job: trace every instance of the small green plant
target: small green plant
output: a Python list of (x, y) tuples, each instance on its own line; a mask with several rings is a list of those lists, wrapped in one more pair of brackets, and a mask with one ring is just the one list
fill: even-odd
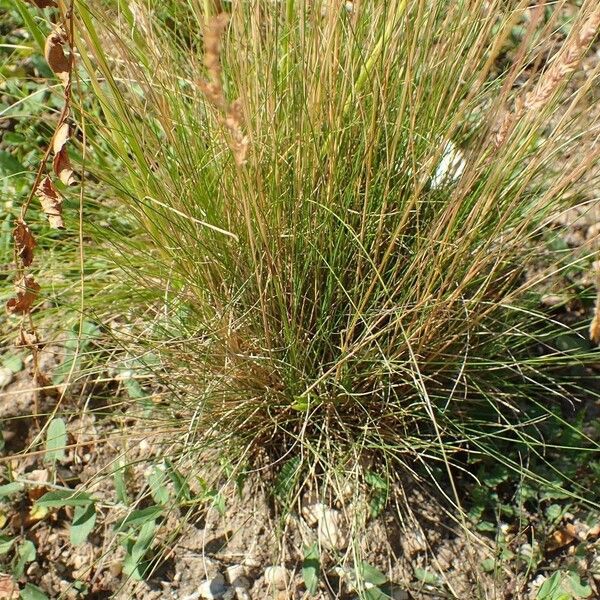
[(38, 587), (32, 584), (26, 584), (24, 588), (20, 592), (20, 600), (49, 600), (47, 595)]
[(321, 569), (320, 564), (320, 554), (318, 544), (314, 543), (312, 545), (304, 548), (304, 555), (302, 567), (302, 574), (304, 583), (307, 591), (310, 595), (314, 595), (317, 591), (319, 585), (320, 573)]
[(536, 600), (578, 600), (591, 597), (592, 593), (592, 589), (586, 584), (582, 583), (578, 574), (574, 572), (568, 572), (558, 571), (546, 579), (540, 588), (536, 596)]
[(117, 528), (118, 535), (123, 537), (122, 545), (125, 549), (126, 553), (123, 563), (123, 569), (125, 574), (137, 580), (143, 580), (151, 565), (149, 554), (155, 539), (157, 524), (156, 518), (162, 513), (162, 508), (158, 506), (153, 506), (146, 509), (141, 509), (130, 514)]

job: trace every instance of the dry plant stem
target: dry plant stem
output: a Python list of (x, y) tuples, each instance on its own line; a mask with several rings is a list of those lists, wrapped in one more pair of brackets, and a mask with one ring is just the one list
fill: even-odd
[(597, 292), (597, 295), (595, 303), (594, 315), (590, 325), (589, 333), (591, 341), (597, 344), (600, 344), (600, 260), (597, 260), (594, 265), (595, 269), (595, 280)]
[[(65, 85), (64, 94), (64, 103), (52, 139), (48, 145), (40, 162), (28, 197), (21, 207), (20, 214), (20, 221), (24, 222), (30, 205), (37, 192), (46, 169), (46, 165), (54, 146), (54, 141), (58, 133), (67, 122), (70, 112), (72, 75), (74, 58), (73, 52), (74, 28), (74, 0), (70, 0), (69, 6), (63, 18), (63, 23), (68, 23), (67, 42), (69, 46), (69, 53), (66, 67), (67, 71), (67, 79), (62, 81)], [(39, 341), (30, 308), (23, 317), (29, 320), (29, 330), (35, 342), (26, 344), (32, 351), (34, 378), (38, 387), (34, 394), (34, 417), (37, 423), (39, 412), (39, 388), (47, 387), (48, 381), (40, 369), (39, 356)], [(15, 247), (16, 281), (24, 277), (25, 267), (20, 265), (18, 258), (18, 247), (17, 238), (14, 237)], [(20, 336), (20, 340), (27, 340), (22, 323)]]

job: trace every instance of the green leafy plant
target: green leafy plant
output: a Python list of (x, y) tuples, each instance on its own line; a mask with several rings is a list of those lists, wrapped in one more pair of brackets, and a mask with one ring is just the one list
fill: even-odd
[(315, 543), (310, 546), (304, 548), (304, 555), (302, 567), (302, 575), (304, 583), (309, 594), (314, 595), (318, 590), (320, 574), (320, 554), (318, 545)]
[(149, 556), (152, 545), (155, 540), (155, 536), (157, 525), (157, 518), (163, 514), (163, 507), (156, 505), (132, 511), (114, 526), (118, 534), (122, 539), (121, 543), (126, 553), (123, 563), (123, 569), (125, 574), (137, 580), (143, 580), (150, 567), (151, 562)]
[(557, 571), (553, 575), (546, 579), (540, 588), (536, 596), (536, 600), (577, 600), (591, 597), (592, 593), (592, 589), (586, 584), (582, 584), (579, 575), (574, 572), (568, 572)]
[(65, 422), (62, 418), (56, 418), (49, 422), (46, 434), (46, 444), (45, 461), (52, 463), (65, 459), (65, 448), (67, 444), (67, 430)]
[(48, 600), (48, 596), (38, 587), (32, 584), (26, 584), (24, 588), (20, 591), (20, 598), (23, 600)]

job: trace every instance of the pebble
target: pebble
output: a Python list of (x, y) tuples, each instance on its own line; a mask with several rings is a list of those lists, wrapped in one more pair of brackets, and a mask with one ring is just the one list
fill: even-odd
[(203, 582), (199, 587), (198, 592), (199, 590), (200, 597), (206, 600), (221, 600), (226, 593), (225, 580), (222, 574), (217, 574), (216, 576)]
[(326, 506), (319, 502), (309, 504), (302, 507), (302, 515), (307, 524), (311, 527), (318, 524), (318, 522), (323, 516), (324, 511), (326, 510)]
[(0, 369), (0, 389), (1, 389), (10, 384), (13, 378), (13, 374), (11, 370), (9, 368), (3, 367), (1, 368)]
[(244, 576), (240, 576), (235, 579), (232, 583), (233, 587), (237, 589), (239, 588), (244, 589), (248, 589), (251, 587), (251, 583), (249, 579)]
[(250, 587), (248, 579), (246, 577), (246, 568), (242, 565), (233, 565), (226, 568), (226, 577), (228, 582), (235, 587), (242, 587), (246, 588)]
[(121, 561), (113, 561), (109, 567), (109, 571), (113, 577), (117, 577), (121, 575), (122, 569), (122, 565)]
[(404, 553), (409, 556), (412, 556), (419, 553), (426, 552), (428, 548), (427, 541), (422, 531), (416, 528), (412, 531), (406, 533), (401, 542)]
[(234, 588), (237, 600), (251, 600), (251, 597), (249, 593), (246, 589), (239, 587), (235, 587), (237, 588)]
[(289, 579), (289, 575), (287, 569), (281, 566), (270, 566), (265, 569), (264, 574), (264, 578), (266, 583), (270, 586), (272, 586), (279, 590), (285, 590), (288, 584)]
[(243, 565), (250, 568), (258, 568), (261, 566), (261, 562), (258, 560), (252, 557), (246, 557), (243, 562)]
[(326, 548), (332, 550), (341, 550), (347, 547), (349, 542), (347, 536), (343, 530), (343, 518), (341, 513), (335, 509), (323, 509), (323, 514), (319, 520), (317, 532), (321, 545)]

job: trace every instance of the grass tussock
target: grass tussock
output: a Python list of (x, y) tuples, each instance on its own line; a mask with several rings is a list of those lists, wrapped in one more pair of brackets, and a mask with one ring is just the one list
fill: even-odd
[[(151, 347), (157, 375), (173, 397), (165, 410), (173, 412), (190, 448), (215, 447), (231, 462), (246, 462), (265, 454), (279, 466), (301, 457), (298, 471), (360, 478), (365, 470), (394, 473), (461, 464), (461, 451), (492, 453), (504, 462), (503, 445), (518, 444), (540, 454), (545, 444), (534, 424), (575, 397), (589, 353), (564, 350), (554, 341), (563, 334), (582, 336), (540, 312), (538, 292), (549, 272), (533, 269), (548, 252), (542, 235), (547, 218), (573, 203), (598, 159), (597, 128), (579, 120), (598, 70), (575, 92), (566, 86), (594, 38), (600, 17), (596, 2), (586, 1), (570, 22), (570, 32), (549, 57), (546, 48), (556, 29), (555, 17), (522, 1), (468, 0), (461, 2), (407, 0), (367, 3), (250, 0), (246, 2), (177, 4), (177, 20), (162, 18), (162, 11), (147, 4), (78, 3), (75, 32), (81, 70), (79, 92), (101, 112), (84, 112), (90, 149), (87, 166), (109, 191), (133, 225), (128, 236), (105, 232), (131, 289), (123, 301), (128, 307), (121, 342), (135, 352)], [(575, 169), (562, 169), (559, 162), (575, 146), (588, 149)], [(515, 49), (510, 36), (518, 24), (525, 32)]]

